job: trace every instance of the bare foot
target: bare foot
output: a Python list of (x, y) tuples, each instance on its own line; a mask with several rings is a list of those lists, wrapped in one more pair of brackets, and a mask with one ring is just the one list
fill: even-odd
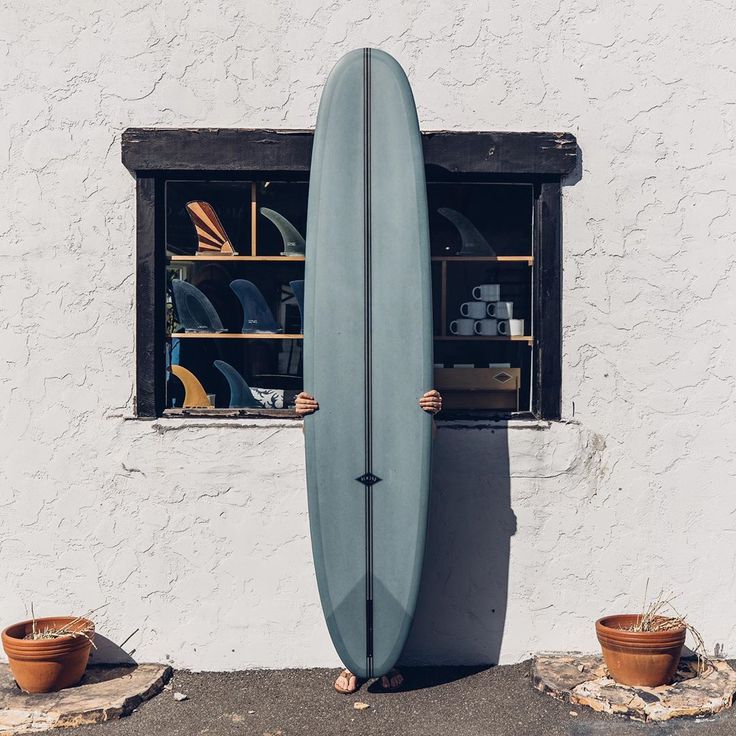
[(404, 682), (404, 678), (398, 669), (393, 668), (386, 674), (381, 677), (381, 687), (386, 691), (394, 691), (400, 688)]
[(340, 674), (334, 683), (334, 687), (337, 692), (344, 694), (351, 694), (356, 692), (359, 686), (357, 677), (347, 669), (345, 669)]

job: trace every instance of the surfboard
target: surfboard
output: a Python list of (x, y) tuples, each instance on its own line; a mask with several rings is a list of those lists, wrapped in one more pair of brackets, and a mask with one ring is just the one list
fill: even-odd
[(432, 312), (430, 254), (424, 164), (417, 115), (409, 82), (397, 61), (378, 49), (357, 49), (338, 61), (324, 87), (318, 113), (310, 174), (305, 273), (304, 388), (318, 400), (320, 410), (305, 419), (308, 504), (314, 564), (322, 607), (331, 639), (344, 665), (361, 678), (386, 674), (401, 654), (414, 613), (424, 553), (430, 478), (432, 417), (419, 408), (418, 400), (432, 385)]

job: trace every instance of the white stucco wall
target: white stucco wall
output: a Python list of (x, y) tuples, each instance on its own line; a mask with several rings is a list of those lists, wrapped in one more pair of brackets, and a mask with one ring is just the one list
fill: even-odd
[(564, 190), (564, 421), (549, 427), (466, 431), (441, 425), (428, 552), (420, 605), (405, 659), (416, 662), (513, 662), (538, 649), (594, 649), (593, 619), (637, 603), (648, 577), (651, 589), (673, 589), (712, 649), (735, 655), (736, 537), (736, 377), (735, 166), (736, 10), (726, 2), (539, 0), (384, 2), (213, 2), (0, 2), (0, 183), (0, 622), (23, 618), (31, 601), (39, 614), (109, 605), (97, 615), (101, 632), (136, 657), (200, 669), (336, 665), (323, 623), (311, 566), (305, 499), (302, 433), (295, 423), (132, 422), (134, 249), (134, 182), (120, 163), (120, 134), (128, 126), (311, 127), (324, 77), (341, 54), (353, 47), (376, 44), (395, 55), (408, 71), (424, 128), (571, 131), (582, 147), (582, 178)]

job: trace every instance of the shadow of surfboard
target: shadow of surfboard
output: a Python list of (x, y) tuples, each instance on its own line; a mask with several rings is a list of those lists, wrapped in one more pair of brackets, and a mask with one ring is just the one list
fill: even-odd
[(454, 666), (459, 677), (467, 666), (469, 675), (480, 667), (498, 664), (505, 624), (509, 573), (510, 539), (516, 531), (516, 518), (511, 508), (508, 435), (505, 422), (480, 429), (456, 428), (450, 425), (439, 425), (434, 444), (433, 477), (424, 565), (415, 617), (400, 663), (406, 665)]

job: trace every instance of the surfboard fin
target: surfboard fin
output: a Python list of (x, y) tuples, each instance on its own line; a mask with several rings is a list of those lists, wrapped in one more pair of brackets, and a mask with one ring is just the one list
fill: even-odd
[(197, 255), (237, 255), (222, 224), (213, 207), (207, 201), (191, 201), (186, 204), (186, 209), (195, 228), (198, 240)]
[(216, 310), (205, 294), (196, 287), (180, 279), (175, 279), (171, 281), (172, 294), (178, 318), (186, 332), (225, 332), (224, 327)]
[(301, 319), (301, 332), (304, 333), (304, 280), (294, 280), (289, 282), (291, 288), (298, 305)]
[(270, 309), (258, 287), (250, 281), (243, 279), (237, 279), (230, 282), (230, 287), (241, 303), (244, 315), (242, 333), (275, 333), (280, 331)]
[(236, 369), (227, 362), (220, 360), (215, 360), (214, 365), (224, 376), (229, 384), (230, 392), (230, 408), (254, 408), (261, 407), (261, 403), (256, 399), (246, 381)]
[(462, 246), (457, 255), (476, 255), (495, 256), (496, 254), (494, 250), (483, 235), (479, 231), (476, 227), (465, 215), (451, 208), (442, 207), (436, 210), (456, 227), (460, 234)]
[(301, 256), (305, 254), (305, 239), (293, 225), (284, 217), (276, 211), (262, 206), (259, 211), (276, 226), (282, 236), (284, 251), (280, 255), (287, 256)]
[(212, 404), (202, 384), (192, 372), (180, 365), (173, 363), (170, 367), (171, 372), (182, 382), (185, 390), (185, 395), (183, 404), (183, 408), (212, 408)]

